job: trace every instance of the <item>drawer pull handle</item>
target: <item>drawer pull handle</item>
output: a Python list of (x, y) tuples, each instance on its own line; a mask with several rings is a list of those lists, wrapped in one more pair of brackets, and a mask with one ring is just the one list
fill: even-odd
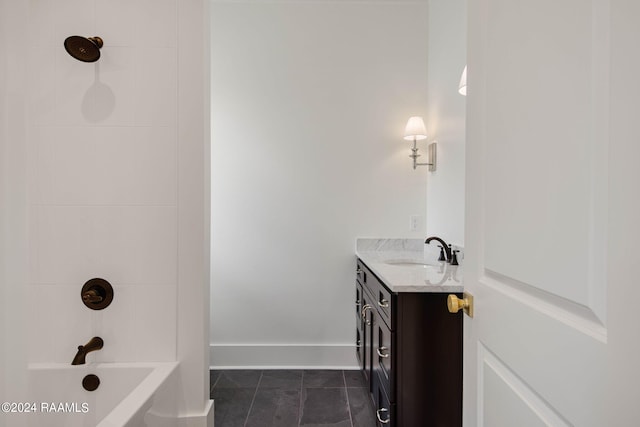
[(366, 311), (372, 308), (373, 307), (369, 304), (365, 304), (362, 309), (361, 311), (362, 319), (365, 320), (366, 315)]
[(358, 299), (355, 301), (356, 305), (360, 305), (361, 301)]
[(378, 348), (377, 347), (376, 351), (379, 357), (384, 358), (389, 358), (389, 353), (387, 353), (388, 349), (387, 347), (383, 346)]
[(381, 408), (376, 411), (376, 416), (379, 422), (383, 424), (387, 424), (390, 422), (390, 418), (387, 416), (388, 417), (384, 420), (382, 419), (380, 414), (383, 412), (386, 413), (388, 412), (388, 409), (384, 408)]
[(378, 305), (383, 308), (387, 308), (389, 307), (389, 303), (386, 299), (382, 298), (379, 302), (378, 300)]
[(367, 326), (371, 325), (371, 321), (367, 321), (366, 316), (366, 314), (367, 310), (372, 309), (372, 306), (366, 303), (361, 312), (362, 318), (362, 319), (365, 323)]

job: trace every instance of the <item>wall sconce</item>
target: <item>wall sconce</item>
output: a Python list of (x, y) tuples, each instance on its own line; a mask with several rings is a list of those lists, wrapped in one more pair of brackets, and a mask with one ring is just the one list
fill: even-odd
[(459, 85), (459, 89), (458, 91), (461, 95), (466, 96), (467, 92), (467, 67), (466, 64), (462, 73)]
[(422, 117), (414, 116), (409, 119), (406, 126), (404, 136), (404, 140), (413, 140), (412, 154), (409, 157), (413, 159), (413, 169), (415, 170), (417, 166), (425, 165), (429, 166), (428, 171), (436, 171), (436, 152), (437, 142), (430, 143), (428, 147), (428, 163), (417, 163), (417, 159), (420, 155), (418, 153), (418, 149), (416, 145), (416, 141), (426, 139), (427, 137), (425, 126)]

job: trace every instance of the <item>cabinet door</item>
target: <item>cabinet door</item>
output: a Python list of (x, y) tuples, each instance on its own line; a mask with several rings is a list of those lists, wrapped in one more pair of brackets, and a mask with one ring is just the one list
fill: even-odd
[(391, 391), (392, 349), (392, 338), (391, 331), (383, 321), (377, 316), (378, 321), (373, 325), (373, 350), (372, 359), (373, 369), (380, 378), (383, 387), (387, 390), (387, 394), (393, 399)]

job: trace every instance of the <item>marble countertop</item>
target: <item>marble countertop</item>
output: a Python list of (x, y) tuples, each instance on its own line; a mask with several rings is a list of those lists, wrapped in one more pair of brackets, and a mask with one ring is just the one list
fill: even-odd
[(460, 292), (464, 291), (463, 280), (463, 266), (454, 266), (437, 260), (439, 253), (436, 245), (424, 245), (424, 239), (356, 239), (356, 256), (393, 292)]

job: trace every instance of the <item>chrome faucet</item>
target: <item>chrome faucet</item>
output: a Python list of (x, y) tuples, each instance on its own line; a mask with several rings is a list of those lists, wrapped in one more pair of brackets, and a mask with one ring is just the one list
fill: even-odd
[(74, 365), (80, 365), (86, 363), (85, 358), (87, 353), (99, 350), (103, 348), (104, 342), (101, 337), (93, 337), (88, 343), (83, 346), (82, 345), (78, 346), (78, 351), (73, 360), (71, 364)]
[[(450, 246), (446, 244), (444, 240), (438, 237), (434, 236), (430, 237), (429, 237), (425, 240), (425, 244), (429, 244), (432, 240), (435, 240), (441, 243), (441, 248), (445, 251), (446, 255), (445, 259), (444, 260), (449, 263), (451, 263), (453, 259), (452, 256), (452, 252)], [(456, 260), (456, 264), (452, 264), (457, 266), (457, 261)]]

